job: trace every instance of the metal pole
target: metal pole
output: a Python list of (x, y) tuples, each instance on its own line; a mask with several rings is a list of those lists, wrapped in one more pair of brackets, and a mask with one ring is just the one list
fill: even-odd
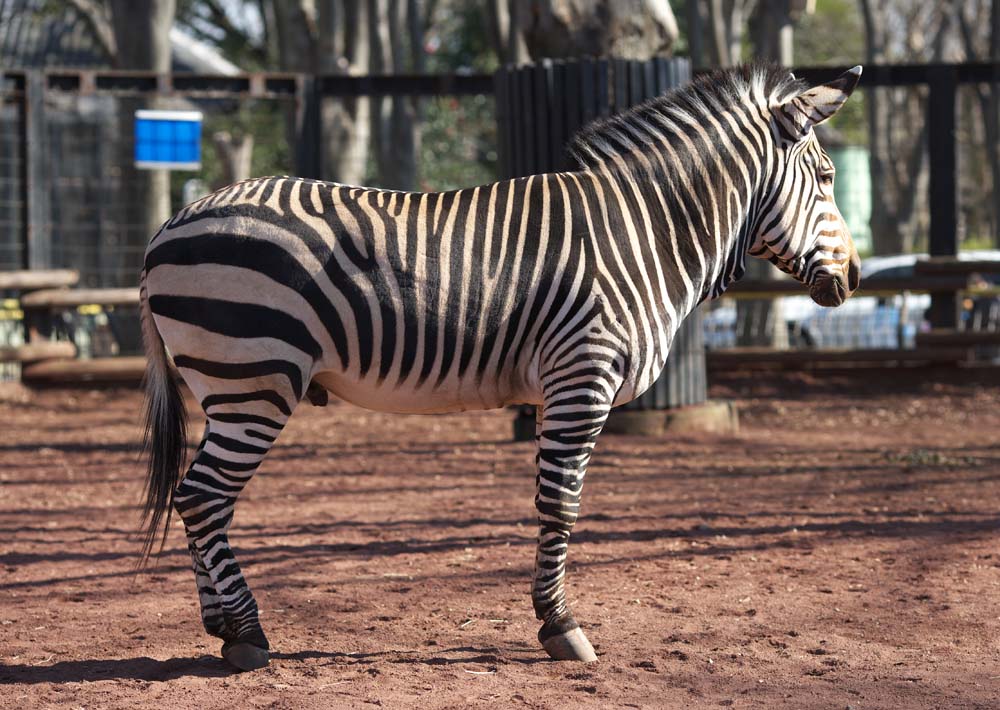
[(46, 75), (39, 71), (26, 72), (23, 103), (24, 159), (23, 174), (25, 209), (24, 239), (22, 257), (26, 269), (52, 269), (51, 216), (49, 205), (49, 190), (46, 130), (44, 111)]
[(296, 114), (296, 139), (295, 152), (296, 172), (299, 177), (318, 179), (322, 177), (322, 151), (321, 146), (322, 138), (320, 106), (321, 99), (317, 91), (317, 77), (310, 75), (299, 75), (297, 79)]
[[(930, 216), (929, 252), (932, 257), (956, 257), (958, 252), (957, 235), (957, 203), (956, 138), (957, 74), (954, 66), (931, 66), (928, 70), (929, 89), (928, 102), (928, 151), (930, 163), (929, 196)], [(932, 294), (932, 302), (927, 314), (928, 319), (934, 328), (955, 328), (958, 322), (958, 294), (954, 292)]]

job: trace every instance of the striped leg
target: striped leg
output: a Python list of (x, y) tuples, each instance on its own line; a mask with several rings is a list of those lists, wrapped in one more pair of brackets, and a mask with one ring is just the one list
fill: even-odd
[(191, 557), (199, 598), (202, 620), (205, 629), (208, 634), (225, 640), (232, 636), (226, 624), (221, 600), (210, 577), (199, 552), (193, 543), (189, 539), (188, 548)]
[(244, 671), (267, 665), (269, 644), (259, 622), (257, 604), (242, 574), (229, 543), (228, 536), (237, 497), (265, 456), (283, 425), (282, 421), (256, 415), (210, 413), (205, 440), (176, 491), (174, 504), (184, 523), (187, 534), (202, 606), (202, 618), (208, 633), (224, 638), (223, 657)]
[(578, 516), (583, 482), (591, 452), (608, 414), (612, 397), (605, 393), (603, 382), (593, 388), (588, 384), (565, 387), (546, 395), (546, 403), (539, 416), (536, 491), (535, 501), (539, 519), (539, 533), (532, 590), (532, 598), (536, 616), (544, 623), (537, 636), (550, 656), (558, 660), (596, 661), (594, 650), (567, 607), (565, 588), (565, 570), (570, 534)]
[[(200, 554), (188, 534), (188, 548), (191, 558), (200, 605), (200, 610), (204, 627), (210, 635), (225, 639), (231, 636), (226, 624), (221, 601), (202, 559)], [(208, 427), (206, 426), (205, 433), (194, 458), (198, 458), (205, 446), (208, 434)]]

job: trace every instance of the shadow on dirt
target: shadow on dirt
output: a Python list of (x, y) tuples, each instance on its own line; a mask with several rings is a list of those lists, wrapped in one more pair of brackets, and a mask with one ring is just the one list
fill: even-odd
[(518, 645), (506, 648), (499, 648), (494, 646), (479, 648), (468, 646), (448, 648), (437, 648), (418, 651), (393, 650), (369, 653), (351, 653), (318, 651), (312, 650), (287, 653), (276, 652), (271, 654), (272, 659), (302, 661), (313, 659), (329, 660), (331, 665), (366, 665), (374, 663), (385, 663), (427, 665), (441, 665), (478, 664), (493, 666), (515, 663), (526, 665), (553, 662), (538, 648), (525, 645)]
[(48, 665), (0, 665), (0, 684), (25, 684), (87, 682), (128, 679), (150, 681), (166, 681), (187, 676), (210, 677), (223, 677), (238, 673), (220, 658), (208, 655), (187, 658), (173, 658), (163, 661), (147, 657), (124, 659), (66, 661)]
[[(0, 665), (0, 684), (25, 684), (91, 682), (111, 680), (135, 680), (163, 682), (184, 677), (225, 677), (239, 673), (218, 657), (207, 655), (185, 658), (173, 658), (163, 661), (147, 657), (121, 659), (66, 661), (48, 665)], [(471, 646), (450, 648), (430, 649), (424, 652), (399, 650), (369, 653), (324, 652), (311, 650), (292, 653), (272, 652), (272, 661), (289, 661), (326, 660), (331, 665), (366, 665), (378, 663), (429, 665), (462, 665), (477, 664), (489, 667), (512, 663), (528, 665), (550, 662), (539, 649), (520, 645), (502, 649), (495, 647), (476, 648)]]

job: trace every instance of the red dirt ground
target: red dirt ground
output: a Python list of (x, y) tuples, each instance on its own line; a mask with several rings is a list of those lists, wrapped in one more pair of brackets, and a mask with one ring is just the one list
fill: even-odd
[(655, 440), (607, 435), (598, 446), (585, 490), (584, 512), (571, 548), (570, 591), (576, 613), (602, 658), (592, 665), (549, 662), (537, 644), (528, 591), (534, 536), (530, 444), (511, 443), (509, 411), (428, 417), (387, 416), (336, 404), (324, 409), (302, 406), (239, 505), (233, 537), (276, 652), (267, 670), (235, 675), (217, 656), (219, 643), (202, 632), (181, 530), (175, 526), (165, 551), (149, 573), (133, 576), (138, 546), (133, 536), (142, 477), (136, 455), (140, 397), (131, 391), (24, 391), (7, 384), (0, 394), (0, 708), (166, 708), (507, 707), (885, 708), (1000, 708), (1000, 550), (997, 531), (1000, 494), (1000, 376), (991, 370), (900, 374), (717, 376), (712, 395), (737, 401), (743, 429), (737, 437), (680, 436)]

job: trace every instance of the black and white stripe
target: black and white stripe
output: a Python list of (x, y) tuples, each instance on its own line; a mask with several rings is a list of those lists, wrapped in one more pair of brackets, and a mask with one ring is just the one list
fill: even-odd
[[(856, 288), (857, 257), (827, 181), (833, 169), (811, 129), (845, 102), (861, 71), (855, 69), (826, 86), (808, 89), (778, 68), (752, 67), (704, 76), (691, 85), (585, 129), (572, 145), (581, 167), (575, 172), (539, 175), (453, 192), (419, 194), (366, 189), (287, 177), (250, 180), (230, 186), (185, 208), (164, 225), (147, 249), (142, 285), (144, 329), (151, 363), (147, 381), (152, 452), (147, 504), (150, 545), (172, 502), (185, 523), (207, 631), (225, 640), (229, 659), (248, 668), (266, 662), (267, 643), (258, 621), (257, 608), (226, 538), (237, 497), (304, 396), (319, 401), (327, 391), (365, 408), (398, 412), (448, 412), (527, 403), (539, 405), (537, 506), (540, 528), (532, 595), (546, 649), (555, 657), (591, 658), (593, 652), (566, 606), (564, 578), (568, 538), (579, 512), (581, 487), (591, 451), (611, 407), (639, 396), (658, 376), (680, 321), (701, 299), (718, 295), (743, 272), (745, 254), (762, 255), (809, 285), (816, 300), (833, 306)], [(164, 346), (208, 417), (206, 432), (190, 467), (176, 487), (184, 415), (167, 369)]]

